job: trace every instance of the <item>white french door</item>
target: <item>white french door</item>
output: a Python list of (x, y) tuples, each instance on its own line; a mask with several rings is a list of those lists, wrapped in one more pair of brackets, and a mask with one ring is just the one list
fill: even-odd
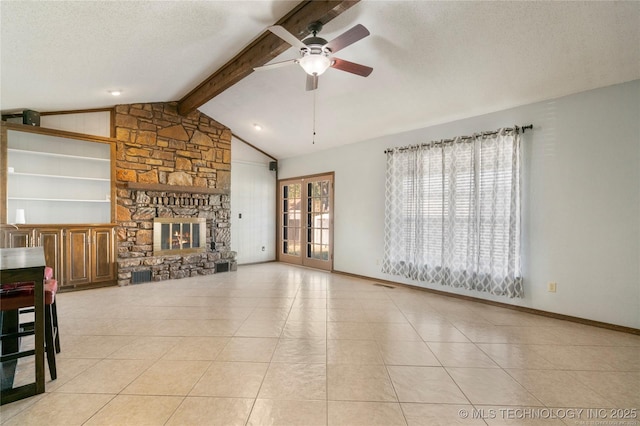
[(279, 207), (278, 220), (278, 257), (280, 261), (321, 269), (332, 270), (333, 264), (333, 252), (332, 248), (333, 230), (333, 174), (289, 179), (279, 181), (278, 203)]

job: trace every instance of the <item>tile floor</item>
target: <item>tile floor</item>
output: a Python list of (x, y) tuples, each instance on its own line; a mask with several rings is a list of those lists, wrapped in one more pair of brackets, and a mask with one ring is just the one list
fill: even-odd
[[(58, 356), (59, 379), (46, 382), (46, 394), (0, 407), (0, 423), (8, 425), (440, 425), (557, 424), (639, 424), (640, 390), (640, 337), (403, 288), (389, 289), (364, 280), (275, 263), (258, 265), (240, 266), (236, 272), (124, 287), (114, 287), (61, 294), (57, 297), (63, 350)], [(18, 381), (31, 376), (32, 361), (19, 367)]]

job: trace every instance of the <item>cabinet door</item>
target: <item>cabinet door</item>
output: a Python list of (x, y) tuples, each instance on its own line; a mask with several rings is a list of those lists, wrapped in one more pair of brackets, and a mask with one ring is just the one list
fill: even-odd
[(35, 244), (44, 248), (44, 252), (46, 265), (53, 269), (53, 277), (57, 279), (59, 286), (64, 284), (61, 261), (62, 245), (62, 233), (61, 229), (51, 228), (38, 228), (35, 232)]
[(115, 279), (114, 239), (113, 228), (96, 228), (92, 230), (92, 251), (91, 255), (92, 271), (92, 282), (101, 282)]
[(22, 228), (20, 229), (11, 229), (3, 231), (4, 235), (4, 242), (3, 244), (5, 248), (14, 248), (31, 247), (34, 245), (33, 236), (33, 229), (26, 229)]
[(90, 228), (69, 228), (66, 233), (66, 238), (65, 277), (65, 285), (72, 285), (89, 283), (91, 281), (90, 246), (90, 239), (91, 235)]

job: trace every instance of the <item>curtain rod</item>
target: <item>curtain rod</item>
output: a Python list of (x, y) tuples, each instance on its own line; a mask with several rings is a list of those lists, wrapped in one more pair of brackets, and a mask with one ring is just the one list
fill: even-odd
[(533, 124), (529, 124), (518, 127), (520, 126), (515, 125), (514, 127), (503, 128), (493, 131), (487, 131), (474, 134), (470, 136), (462, 136), (451, 139), (444, 139), (437, 141), (433, 141), (425, 143), (395, 148), (389, 148), (384, 151), (385, 154), (392, 152), (395, 150), (405, 150), (424, 146), (428, 146), (435, 145), (452, 142), (457, 139), (467, 140), (479, 137), (492, 136), (498, 134), (502, 130), (509, 132), (515, 131), (517, 133), (522, 130), (523, 135), (527, 129), (533, 130)]

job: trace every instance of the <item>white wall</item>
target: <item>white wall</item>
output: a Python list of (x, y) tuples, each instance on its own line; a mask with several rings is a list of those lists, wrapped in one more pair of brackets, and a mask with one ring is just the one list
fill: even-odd
[[(619, 325), (640, 328), (640, 80), (631, 82), (400, 134), (385, 136), (306, 156), (281, 160), (279, 164), (279, 178), (335, 171), (335, 270), (426, 287)], [(524, 299), (511, 299), (410, 280), (382, 273), (380, 264), (383, 254), (385, 148), (430, 141), (513, 125), (523, 125), (534, 123), (534, 130), (523, 135), (523, 267), (525, 294)], [(557, 282), (557, 293), (547, 293), (547, 282)]]
[(106, 137), (110, 137), (111, 133), (111, 111), (96, 111), (94, 112), (84, 112), (71, 114), (45, 115), (41, 116), (41, 127), (53, 129), (69, 131)]
[(231, 196), (231, 249), (237, 252), (237, 260), (239, 264), (263, 262), (275, 260), (275, 233), (276, 215), (275, 211), (276, 179), (276, 171), (269, 171), (269, 162), (273, 160), (233, 137), (232, 139)]

